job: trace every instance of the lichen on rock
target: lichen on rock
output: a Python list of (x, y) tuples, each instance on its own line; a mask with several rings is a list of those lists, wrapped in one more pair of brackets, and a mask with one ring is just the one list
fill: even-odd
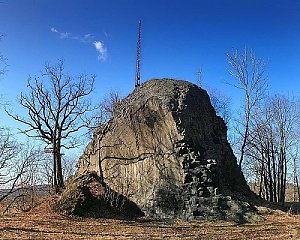
[(119, 103), (110, 120), (95, 131), (92, 140), (86, 148), (78, 163), (78, 174), (88, 171), (96, 171), (112, 189), (126, 196), (138, 205), (146, 215), (161, 218), (179, 218), (188, 220), (207, 219), (224, 219), (240, 221), (245, 221), (255, 215), (255, 209), (251, 204), (251, 199), (256, 197), (249, 188), (239, 167), (227, 139), (227, 128), (222, 119), (216, 115), (206, 91), (189, 82), (169, 79), (162, 79), (158, 80), (151, 80), (136, 88), (133, 93)]

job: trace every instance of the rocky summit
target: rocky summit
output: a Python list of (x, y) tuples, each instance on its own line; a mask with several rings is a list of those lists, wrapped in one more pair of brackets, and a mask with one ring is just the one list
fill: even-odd
[(227, 128), (221, 117), (217, 116), (206, 91), (189, 82), (169, 79), (156, 79), (150, 80), (138, 87), (127, 97), (118, 103), (110, 120), (96, 129), (92, 140), (86, 148), (78, 163), (78, 175), (94, 171), (115, 191), (125, 196), (138, 205), (147, 216), (163, 218), (177, 218), (187, 220), (210, 219), (220, 219), (240, 221), (246, 221), (256, 217), (255, 209), (251, 204), (251, 199), (256, 197), (250, 190), (238, 165), (232, 150), (227, 140)]

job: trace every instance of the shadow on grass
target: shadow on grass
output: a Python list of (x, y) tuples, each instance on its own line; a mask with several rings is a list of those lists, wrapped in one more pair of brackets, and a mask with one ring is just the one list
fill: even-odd
[(25, 232), (29, 233), (46, 234), (58, 234), (56, 235), (66, 234), (82, 236), (94, 236), (105, 235), (109, 235), (109, 233), (105, 234), (105, 233), (98, 234), (100, 233), (86, 233), (82, 232), (66, 231), (65, 233), (61, 231), (55, 231), (41, 230), (30, 228), (25, 228), (19, 227), (21, 228), (15, 227), (5, 227), (1, 229), (0, 228), (0, 232), (8, 231), (11, 232)]

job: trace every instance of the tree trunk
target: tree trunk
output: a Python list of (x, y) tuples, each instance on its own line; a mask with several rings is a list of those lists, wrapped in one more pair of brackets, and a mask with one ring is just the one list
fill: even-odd
[(56, 193), (60, 193), (64, 187), (64, 183), (62, 171), (61, 154), (60, 152), (61, 148), (59, 141), (58, 143), (54, 144), (53, 150), (54, 162), (54, 185), (55, 191)]
[(249, 125), (249, 119), (247, 115), (246, 118), (246, 123), (245, 130), (243, 138), (243, 142), (241, 148), (241, 153), (239, 163), (239, 167), (241, 170), (242, 166), (242, 163), (244, 159), (245, 150), (247, 142), (248, 137)]
[(239, 164), (240, 169), (242, 169), (242, 163), (244, 159), (245, 151), (246, 146), (247, 146), (249, 134), (249, 125), (251, 114), (250, 101), (250, 97), (248, 91), (246, 91), (245, 96), (246, 107), (245, 118), (245, 128), (244, 132), (243, 141), (241, 148), (241, 153), (240, 157)]
[(102, 181), (104, 180), (103, 170), (102, 167), (101, 152), (101, 139), (99, 139), (98, 142), (98, 158), (99, 170), (99, 174)]
[(57, 177), (58, 189), (60, 193), (64, 187), (64, 183), (62, 171), (61, 154), (61, 147), (60, 142), (58, 142), (57, 147)]
[(272, 165), (273, 179), (274, 183), (273, 181), (274, 198), (274, 202), (278, 202), (277, 191), (277, 187), (276, 170), (276, 157), (274, 147), (273, 135), (272, 137), (271, 151), (272, 159)]
[(55, 151), (53, 147), (53, 153), (52, 152), (53, 156), (53, 189), (55, 193), (58, 193), (58, 186), (56, 172), (57, 174), (57, 167), (56, 154), (54, 152)]
[(300, 191), (298, 179), (297, 174), (296, 176), (296, 183), (298, 194), (298, 202), (300, 202)]

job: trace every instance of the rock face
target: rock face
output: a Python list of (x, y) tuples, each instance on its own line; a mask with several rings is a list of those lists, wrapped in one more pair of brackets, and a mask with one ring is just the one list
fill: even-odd
[(91, 171), (96, 171), (112, 189), (126, 196), (136, 203), (148, 216), (172, 218), (180, 218), (188, 220), (199, 219), (221, 219), (244, 220), (252, 216), (254, 209), (247, 200), (255, 196), (250, 190), (237, 164), (236, 159), (227, 140), (227, 129), (222, 119), (216, 115), (206, 91), (189, 82), (167, 79), (151, 80), (141, 85), (131, 94), (117, 105), (111, 120), (97, 129), (94, 134), (93, 139), (86, 148), (78, 163), (78, 175)]

